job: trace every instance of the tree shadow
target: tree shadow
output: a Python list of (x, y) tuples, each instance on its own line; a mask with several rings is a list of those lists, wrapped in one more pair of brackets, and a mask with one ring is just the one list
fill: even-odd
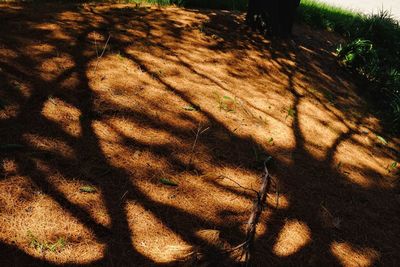
[[(2, 150), (2, 184), (10, 185), (9, 176), (25, 177), (30, 183), (25, 189), (33, 202), (38, 191), (57, 205), (64, 213), (93, 234), (95, 241), (105, 246), (100, 257), (84, 262), (77, 258), (60, 258), (49, 253), (38, 256), (18, 239), (14, 243), (12, 233), (1, 237), (0, 255), (13, 255), (1, 258), (0, 262), (8, 266), (40, 266), (48, 264), (126, 266), (184, 265), (182, 261), (169, 259), (160, 261), (144, 249), (139, 247), (136, 241), (142, 233), (153, 242), (166, 233), (174, 240), (200, 249), (209, 265), (223, 265), (218, 257), (224, 248), (206, 240), (197, 233), (205, 229), (218, 229), (221, 238), (231, 247), (244, 239), (243, 228), (253, 195), (226, 182), (220, 183), (224, 168), (231, 175), (244, 175), (237, 180), (256, 188), (263, 158), (268, 154), (275, 156), (273, 173), (288, 203), (286, 208), (269, 209), (261, 224), (267, 230), (257, 238), (253, 265), (262, 266), (269, 262), (275, 265), (343, 265), (344, 248), (335, 254), (335, 245), (344, 244), (363, 255), (365, 249), (372, 252), (364, 257), (372, 265), (376, 259), (383, 265), (399, 262), (395, 252), (400, 237), (395, 199), (399, 187), (385, 187), (372, 179), (382, 179), (378, 172), (367, 166), (358, 167), (373, 186), (363, 186), (352, 181), (337, 166), (336, 154), (341, 143), (358, 141), (352, 137), (360, 134), (367, 122), (348, 110), (361, 109), (356, 95), (343, 89), (350, 85), (335, 64), (328, 45), (319, 40), (305, 38), (313, 33), (300, 29), (295, 43), (266, 40), (242, 28), (243, 14), (199, 10), (165, 9), (126, 5), (54, 4), (24, 4), (9, 4), (0, 13), (5, 22), (0, 28), (4, 32), (12, 27), (17, 30), (0, 38), (0, 75), (1, 97), (8, 103), (0, 116), (1, 144), (22, 144), (22, 150)], [(341, 122), (347, 128), (337, 134), (322, 156), (314, 151), (318, 145), (311, 139), (325, 136), (307, 136), (307, 118), (317, 119), (308, 114), (303, 104), (311, 101), (328, 116), (324, 123)], [(287, 131), (293, 146), (278, 145), (267, 149), (258, 136), (236, 130), (249, 124), (262, 124), (261, 115), (270, 121), (281, 121), (278, 126)], [(101, 221), (83, 201), (73, 198), (69, 185), (74, 183), (92, 185), (98, 190), (105, 215)], [(294, 221), (302, 226), (304, 243), (287, 249), (278, 247), (288, 223)], [(272, 104), (284, 100), (293, 114), (282, 118), (259, 105), (256, 98), (270, 93)], [(160, 187), (159, 177), (164, 175), (180, 180), (180, 187), (174, 191)], [(324, 210), (333, 211), (331, 215), (342, 220), (340, 227), (328, 227), (323, 217)], [(192, 130), (201, 127), (213, 129), (201, 136), (195, 151)], [(210, 203), (190, 203), (184, 206), (169, 200), (178, 197), (179, 201), (194, 201), (196, 195)], [(196, 115), (173, 111), (179, 104), (196, 109)], [(240, 198), (239, 207), (224, 206), (226, 196)], [(145, 229), (153, 220), (162, 234), (146, 233)], [(253, 59), (260, 62), (246, 70), (237, 66), (242, 62), (249, 62)], [(239, 81), (252, 74), (262, 72), (262, 80)], [(11, 175), (4, 162), (15, 162), (17, 174)], [(310, 91), (300, 79), (319, 87), (321, 91)], [(225, 94), (241, 99), (237, 102), (223, 103)], [(200, 81), (206, 85), (204, 89), (195, 87), (196, 92), (187, 89)], [(234, 113), (226, 112), (221, 104), (234, 104)], [(389, 151), (376, 150), (374, 155), (382, 157), (393, 154)], [(206, 51), (213, 51), (218, 58), (203, 58)], [(136, 152), (144, 153), (143, 160), (132, 159)], [(218, 72), (205, 64), (207, 60), (219, 67)], [(188, 157), (193, 152), (196, 160), (188, 167)], [(271, 81), (271, 88), (253, 85)], [(215, 193), (217, 200), (212, 203), (207, 196)], [(19, 199), (16, 209), (26, 206), (28, 201), (21, 204)], [(279, 75), (271, 70), (271, 66), (278, 66)], [(329, 102), (330, 95), (335, 95), (335, 105)], [(253, 92), (245, 91), (246, 86), (253, 86)], [(54, 104), (54, 112), (46, 112)], [(14, 211), (3, 211), (11, 216)], [(157, 254), (162, 258), (167, 251)], [(360, 150), (366, 143), (359, 143)]]

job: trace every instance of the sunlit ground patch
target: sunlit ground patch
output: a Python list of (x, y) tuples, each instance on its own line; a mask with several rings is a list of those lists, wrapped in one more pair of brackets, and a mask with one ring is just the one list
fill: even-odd
[(369, 248), (364, 248), (358, 249), (348, 243), (338, 242), (333, 242), (331, 245), (331, 251), (334, 256), (336, 256), (342, 265), (347, 267), (358, 266), (368, 267), (369, 266), (374, 266), (375, 262), (379, 259), (380, 255), (376, 250)]
[(275, 254), (281, 257), (286, 257), (291, 255), (297, 252), (307, 245), (311, 240), (311, 232), (308, 226), (303, 222), (295, 220), (288, 220), (284, 225), (279, 234), (274, 246), (273, 250)]

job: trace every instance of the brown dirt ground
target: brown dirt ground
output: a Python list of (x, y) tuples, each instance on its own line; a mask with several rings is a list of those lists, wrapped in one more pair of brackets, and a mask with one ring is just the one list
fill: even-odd
[[(257, 232), (253, 266), (371, 266), (375, 265), (398, 266), (400, 262), (400, 234), (398, 170), (388, 171), (388, 166), (397, 160), (399, 140), (383, 134), (379, 120), (371, 114), (364, 100), (357, 96), (355, 80), (338, 66), (333, 53), (339, 39), (332, 34), (315, 31), (303, 26), (296, 26), (294, 42), (269, 41), (243, 28), (243, 14), (239, 13), (144, 6), (99, 4), (4, 4), (0, 5), (0, 97), (3, 106), (0, 116), (0, 266), (80, 265), (109, 266), (177, 266), (198, 264), (192, 252), (196, 251), (209, 266), (222, 266), (214, 257), (222, 250), (239, 244), (244, 238), (244, 229), (255, 194), (241, 187), (258, 189), (263, 159), (268, 155), (275, 157), (271, 172), (279, 188), (269, 194), (268, 203)], [(167, 178), (179, 184), (176, 188), (162, 184), (159, 178)], [(56, 243), (62, 237), (66, 244), (40, 249), (40, 245)], [(93, 186), (95, 193), (81, 193), (81, 186)], [(193, 150), (196, 130), (205, 129)], [(379, 145), (378, 135), (387, 138), (388, 145)], [(21, 144), (22, 148), (4, 146), (8, 144)]]

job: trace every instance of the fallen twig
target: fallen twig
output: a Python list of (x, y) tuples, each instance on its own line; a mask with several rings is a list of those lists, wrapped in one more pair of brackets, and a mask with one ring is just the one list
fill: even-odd
[(194, 142), (192, 146), (189, 161), (187, 166), (187, 170), (192, 164), (192, 163), (194, 152), (199, 136), (205, 132), (210, 128), (208, 127), (207, 127), (204, 129), (203, 130), (201, 125), (199, 125), (197, 129)]
[[(232, 248), (226, 248), (219, 252), (218, 253), (224, 260), (228, 253), (235, 258), (240, 260), (244, 258), (244, 262), (245, 266), (250, 266), (250, 257), (253, 249), (253, 245), (256, 231), (256, 227), (260, 219), (263, 210), (266, 203), (267, 195), (273, 182), (268, 170), (267, 164), (272, 158), (270, 155), (264, 162), (264, 173), (262, 179), (261, 185), (259, 191), (244, 187), (237, 182), (230, 178), (222, 175), (217, 178), (227, 179), (235, 183), (239, 187), (246, 190), (255, 192), (256, 196), (250, 217), (247, 222), (246, 237), (244, 241), (238, 245)], [(194, 250), (191, 256), (195, 258), (190, 258), (190, 259), (196, 261), (201, 257), (201, 249), (197, 250)], [(200, 134), (206, 130), (201, 131), (200, 125), (197, 131), (196, 138), (197, 139)], [(192, 147), (193, 152), (196, 143), (196, 140)], [(236, 254), (238, 251), (240, 255)], [(232, 259), (231, 257), (228, 258)]]
[(245, 190), (255, 192), (256, 194), (257, 196), (258, 194), (259, 193), (255, 190), (254, 189), (245, 187), (241, 185), (233, 179), (230, 178), (223, 175), (221, 175), (217, 178), (226, 179), (227, 179), (233, 182), (234, 183), (239, 187)]
[(241, 258), (244, 256), (246, 266), (248, 266), (250, 261), (251, 252), (253, 248), (253, 244), (256, 230), (256, 225), (258, 224), (264, 205), (262, 205), (266, 202), (267, 194), (271, 185), (271, 178), (267, 166), (267, 162), (271, 160), (271, 157), (268, 157), (264, 162), (264, 173), (261, 186), (259, 192), (257, 192), (257, 198), (254, 203), (252, 212), (249, 219), (247, 223), (246, 238), (244, 242), (233, 248), (229, 250), (231, 252), (235, 250), (242, 249)]
[(96, 65), (94, 71), (94, 73), (96, 73), (99, 62), (99, 61), (102, 57), (104, 54), (108, 44), (111, 37), (111, 35), (109, 35), (107, 40), (104, 46), (101, 54), (100, 55), (99, 57), (97, 49), (97, 43), (96, 46), (96, 52), (97, 56)]
[(94, 40), (95, 44), (96, 55), (97, 59), (99, 57), (97, 45), (97, 40), (96, 42), (97, 38), (95, 36)]

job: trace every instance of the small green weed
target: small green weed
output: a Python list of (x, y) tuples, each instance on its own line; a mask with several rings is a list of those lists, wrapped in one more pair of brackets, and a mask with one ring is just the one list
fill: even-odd
[(16, 89), (21, 90), (23, 86), (20, 82), (14, 80), (14, 81), (11, 82), (11, 85)]
[(31, 231), (28, 231), (27, 235), (28, 235), (30, 246), (34, 248), (38, 251), (42, 253), (42, 252), (47, 251), (55, 252), (60, 251), (64, 248), (66, 244), (66, 240), (62, 237), (58, 238), (55, 242), (51, 242), (43, 241), (39, 240)]
[(124, 55), (123, 56), (119, 50), (116, 54), (117, 58), (121, 61), (124, 61), (126, 58)]
[(184, 110), (189, 111), (195, 111), (199, 110), (195, 107), (190, 105), (188, 106), (183, 107)]
[(294, 118), (296, 115), (296, 111), (292, 108), (288, 108), (286, 118), (286, 120), (289, 116), (290, 117)]
[(48, 98), (48, 102), (49, 100), (52, 104), (57, 105), (57, 103), (56, 99), (53, 95), (49, 95)]
[(389, 165), (388, 165), (386, 169), (387, 169), (388, 173), (390, 173), (397, 169), (398, 165), (399, 165), (398, 162), (395, 161), (393, 162)]
[(214, 92), (213, 95), (214, 93), (215, 98), (218, 103), (218, 107), (220, 111), (225, 110), (223, 111), (230, 112), (236, 112), (237, 106), (237, 100), (235, 96), (235, 98), (231, 98), (230, 96), (225, 95), (221, 97), (220, 97), (218, 93)]
[(337, 169), (340, 170), (342, 166), (342, 162), (339, 162), (337, 166)]
[(177, 183), (165, 178), (160, 178), (159, 180), (162, 184), (170, 186), (178, 186), (178, 185)]
[(95, 187), (91, 186), (83, 186), (79, 188), (80, 192), (87, 193), (95, 193), (97, 191)]
[(316, 89), (311, 87), (312, 88), (308, 88), (308, 91), (312, 92), (310, 93), (315, 93), (318, 91)]
[(388, 143), (385, 138), (384, 138), (381, 136), (378, 135), (376, 136), (379, 142), (384, 145), (387, 145)]
[(205, 32), (205, 25), (204, 24), (200, 24), (198, 27), (199, 31), (203, 33)]

